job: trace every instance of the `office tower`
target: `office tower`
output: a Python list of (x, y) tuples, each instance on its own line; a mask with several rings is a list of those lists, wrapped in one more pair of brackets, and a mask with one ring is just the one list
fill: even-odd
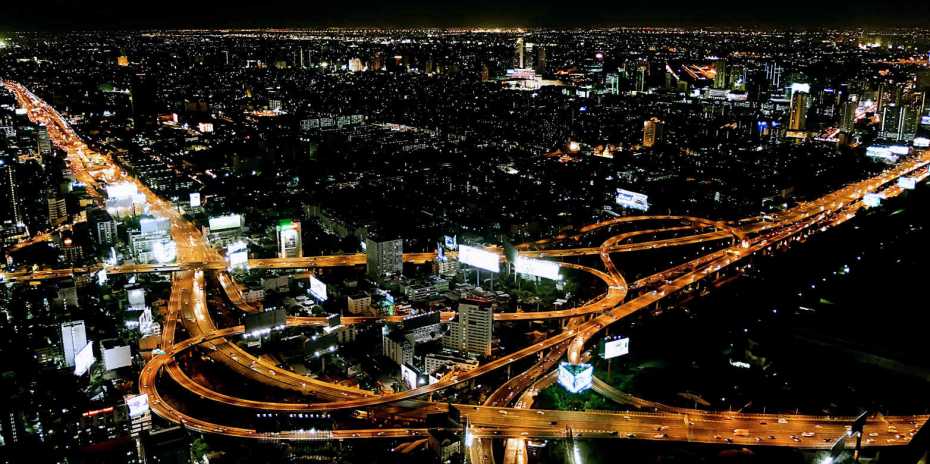
[(369, 276), (379, 278), (385, 275), (398, 274), (402, 272), (403, 268), (403, 239), (398, 239), (381, 241), (370, 239), (366, 239), (367, 271)]
[(76, 354), (87, 345), (84, 321), (82, 320), (61, 323), (61, 337), (64, 359), (67, 367), (75, 367), (74, 359)]
[(50, 196), (47, 200), (48, 206), (48, 214), (49, 224), (56, 227), (66, 222), (68, 218), (65, 198), (58, 198), (54, 196)]
[(524, 68), (525, 52), (525, 43), (523, 37), (519, 37), (516, 41), (515, 48), (515, 55), (514, 66), (519, 69)]
[(128, 67), (129, 63), (128, 56), (124, 55), (121, 55), (117, 57), (117, 65), (121, 67)]
[(18, 187), (15, 174), (15, 165), (13, 159), (0, 159), (0, 186), (2, 186), (5, 207), (0, 210), (6, 211), (0, 220), (4, 221), (11, 221), (14, 225), (23, 223), (21, 212), (21, 200), (18, 194)]
[(881, 112), (881, 126), (880, 137), (897, 140), (899, 131), (901, 127), (901, 108), (894, 104), (886, 104)]
[(456, 319), (449, 322), (449, 334), (443, 338), (443, 347), (465, 352), (487, 356), (491, 355), (491, 342), (493, 331), (493, 306), (487, 301), (475, 299), (467, 299), (459, 302)]
[(606, 75), (605, 81), (608, 93), (612, 95), (619, 95), (619, 75), (615, 73), (610, 73)]
[(650, 148), (662, 140), (664, 129), (664, 122), (654, 117), (644, 122), (643, 137), (643, 147)]
[(842, 118), (840, 126), (840, 129), (846, 131), (852, 131), (854, 128), (856, 120), (856, 113), (858, 106), (857, 102), (850, 101), (843, 104), (842, 114)]
[(793, 90), (791, 100), (789, 115), (789, 122), (788, 129), (798, 131), (806, 129), (806, 115), (808, 107), (809, 93), (802, 90)]
[(779, 89), (781, 82), (781, 78), (783, 71), (782, 67), (775, 63), (770, 63), (765, 65), (766, 80), (768, 81), (770, 88)]
[(106, 210), (98, 208), (94, 208), (87, 212), (87, 221), (90, 225), (92, 236), (98, 247), (110, 246), (114, 244), (116, 240), (117, 228), (116, 222)]
[(480, 80), (483, 82), (490, 80), (490, 72), (489, 68), (486, 64), (482, 64), (480, 75)]
[(278, 249), (278, 258), (289, 258), (302, 257), (301, 225), (299, 221), (283, 220), (276, 226), (276, 233)]
[(52, 151), (48, 130), (47, 126), (43, 125), (39, 125), (37, 133), (37, 152), (41, 160), (43, 160), (47, 157), (51, 155)]
[(361, 59), (356, 57), (349, 60), (348, 67), (349, 71), (354, 72), (361, 72), (363, 69), (363, 65)]
[(635, 81), (634, 90), (638, 92), (644, 92), (645, 90), (646, 82), (647, 64), (642, 64), (637, 66), (635, 77)]
[(722, 89), (727, 88), (728, 78), (727, 69), (727, 65), (726, 61), (721, 59), (715, 62), (715, 69), (714, 88), (718, 89)]
[(546, 47), (541, 45), (536, 47), (536, 70), (537, 74), (541, 75), (545, 74), (547, 68), (546, 53)]

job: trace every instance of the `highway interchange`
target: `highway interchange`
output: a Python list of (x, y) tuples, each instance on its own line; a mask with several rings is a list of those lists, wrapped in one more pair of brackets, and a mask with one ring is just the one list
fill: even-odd
[[(143, 184), (123, 173), (110, 157), (92, 150), (73, 131), (60, 114), (17, 83), (5, 81), (33, 122), (47, 124), (52, 142), (65, 151), (74, 174), (99, 199), (103, 184), (132, 181), (145, 196), (152, 213), (170, 219), (179, 252), (175, 265), (130, 265), (61, 269), (34, 269), (0, 274), (1, 281), (20, 282), (59, 278), (104, 269), (109, 273), (172, 272), (172, 288), (162, 333), (162, 353), (152, 358), (139, 375), (139, 391), (149, 395), (152, 410), (161, 417), (199, 431), (233, 436), (281, 440), (416, 437), (427, 432), (424, 428), (364, 429), (262, 432), (198, 418), (181, 411), (159, 393), (158, 384), (168, 378), (197, 396), (226, 406), (261, 411), (325, 411), (372, 408), (414, 401), (422, 411), (444, 411), (449, 406), (420, 399), (529, 358), (536, 360), (532, 366), (512, 377), (481, 405), (453, 405), (467, 421), (466, 442), (478, 443), (471, 450), (473, 460), (487, 454), (489, 439), (506, 439), (505, 461), (525, 460), (526, 440), (535, 438), (594, 437), (828, 449), (838, 438), (845, 436), (853, 418), (794, 415), (725, 413), (669, 407), (632, 397), (596, 380), (593, 389), (613, 401), (652, 409), (657, 412), (580, 412), (531, 409), (532, 397), (540, 387), (553, 381), (555, 365), (564, 358), (573, 363), (584, 361), (591, 341), (607, 327), (742, 262), (752, 254), (781, 247), (851, 219), (863, 206), (865, 193), (879, 193), (888, 198), (902, 193), (895, 180), (906, 175), (923, 181), (928, 175), (930, 152), (920, 152), (872, 178), (857, 182), (769, 217), (725, 222), (682, 216), (626, 216), (586, 226), (554, 238), (516, 246), (520, 255), (545, 258), (599, 255), (603, 270), (566, 262), (558, 263), (564, 268), (589, 274), (605, 284), (601, 296), (574, 309), (494, 314), (497, 321), (565, 320), (563, 332), (469, 370), (445, 377), (436, 383), (397, 393), (378, 394), (301, 375), (254, 356), (230, 340), (244, 333), (243, 326), (217, 327), (205, 299), (207, 277), (214, 279), (232, 306), (245, 313), (257, 310), (244, 302), (239, 288), (227, 271), (222, 255), (209, 245), (196, 226), (185, 220), (170, 203), (158, 197)], [(187, 376), (175, 357), (196, 348), (248, 379), (315, 398), (312, 402), (271, 402), (235, 397), (215, 391)], [(716, 242), (720, 246), (699, 257), (628, 284), (616, 269), (611, 254)], [(904, 445), (928, 419), (928, 415), (873, 417), (866, 424), (864, 446)], [(293, 269), (365, 265), (364, 253), (300, 258), (250, 259), (250, 268)], [(664, 223), (665, 227), (614, 234), (598, 246), (573, 246), (594, 232), (637, 221)], [(436, 259), (434, 253), (406, 253), (405, 262), (425, 263)], [(290, 317), (287, 325), (323, 325), (323, 318)], [(344, 317), (342, 323), (349, 324), (372, 319)], [(189, 337), (178, 341), (178, 322)], [(637, 240), (658, 234), (666, 238)], [(453, 312), (443, 312), (444, 320), (455, 316)]]

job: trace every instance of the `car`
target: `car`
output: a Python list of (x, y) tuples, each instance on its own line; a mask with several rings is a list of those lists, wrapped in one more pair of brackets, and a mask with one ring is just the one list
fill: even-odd
[(664, 433), (658, 433), (652, 436), (655, 439), (663, 439), (668, 438), (668, 434)]
[(816, 434), (813, 432), (808, 431), (802, 433), (801, 436), (807, 438), (812, 437)]
[(870, 437), (877, 437), (879, 434), (876, 432), (871, 432), (867, 435)]
[(638, 436), (634, 433), (630, 432), (626, 434), (627, 439), (628, 438), (635, 438)]

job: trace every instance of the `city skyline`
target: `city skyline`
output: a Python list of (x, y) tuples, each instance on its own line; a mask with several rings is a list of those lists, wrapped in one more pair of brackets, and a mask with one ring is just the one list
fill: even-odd
[(930, 250), (924, 245), (930, 225), (930, 29), (727, 29), (700, 27), (465, 29), (382, 28), (230, 29), (14, 32), (0, 37), (0, 354), (0, 395), (0, 462), (205, 462), (526, 463), (607, 464), (620, 454), (632, 460), (918, 463), (930, 454), (930, 422), (920, 290)]

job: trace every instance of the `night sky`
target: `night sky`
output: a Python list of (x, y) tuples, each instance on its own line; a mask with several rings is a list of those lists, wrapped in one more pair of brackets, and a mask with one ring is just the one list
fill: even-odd
[(824, 26), (927, 26), (930, 22), (930, 2), (923, 0), (892, 1), (882, 0), (771, 1), (751, 0), (686, 1), (682, 0), (599, 0), (583, 1), (549, 0), (446, 1), (426, 0), (379, 1), (373, 0), (248, 0), (94, 0), (7, 0), (0, 11), (0, 28), (10, 30), (129, 29), (157, 28), (290, 26), (295, 27), (338, 26), (546, 26), (567, 27), (592, 25), (753, 26), (793, 26), (802, 28)]

